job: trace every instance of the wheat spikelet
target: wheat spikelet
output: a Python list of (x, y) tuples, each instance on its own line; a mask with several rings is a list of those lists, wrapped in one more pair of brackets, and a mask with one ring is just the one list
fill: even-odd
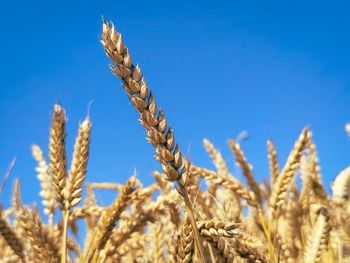
[(66, 203), (65, 205), (67, 211), (72, 207), (76, 206), (80, 201), (81, 199), (82, 185), (84, 182), (86, 174), (87, 163), (89, 155), (90, 134), (91, 130), (91, 125), (89, 115), (79, 127), (78, 136), (75, 143), (74, 148), (73, 158), (71, 168), (69, 175), (69, 179), (67, 184), (67, 188), (65, 192), (65, 197)]
[(55, 188), (56, 193), (55, 198), (60, 205), (62, 210), (64, 206), (64, 189), (66, 185), (67, 176), (66, 172), (67, 162), (65, 148), (65, 141), (66, 137), (65, 130), (65, 126), (66, 118), (62, 108), (59, 104), (55, 104), (54, 109), (54, 116), (52, 119), (50, 133), (50, 144), (49, 148), (50, 166), (51, 174), (52, 178)]

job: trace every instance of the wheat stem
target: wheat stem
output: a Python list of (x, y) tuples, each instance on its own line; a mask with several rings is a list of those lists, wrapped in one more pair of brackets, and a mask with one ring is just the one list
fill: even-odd
[(62, 240), (61, 257), (61, 263), (66, 263), (67, 261), (67, 234), (68, 228), (69, 212), (68, 210), (64, 210), (63, 212), (62, 210), (63, 224), (63, 236)]

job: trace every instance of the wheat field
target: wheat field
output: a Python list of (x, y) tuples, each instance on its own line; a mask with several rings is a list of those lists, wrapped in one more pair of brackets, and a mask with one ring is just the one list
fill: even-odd
[[(90, 138), (92, 126), (89, 116), (80, 124), (74, 147), (72, 162), (67, 168), (66, 143), (66, 114), (61, 104), (54, 105), (50, 133), (48, 158), (45, 157), (40, 147), (34, 144), (32, 154), (37, 163), (37, 177), (40, 181), (43, 213), (37, 207), (22, 204), (20, 182), (16, 181), (13, 191), (12, 207), (0, 208), (0, 262), (72, 262), (91, 263), (114, 262), (198, 262), (203, 263), (226, 262), (307, 262), (350, 262), (350, 208), (349, 203), (350, 167), (344, 169), (331, 185), (332, 195), (328, 195), (322, 183), (316, 148), (312, 138), (312, 133), (306, 126), (296, 141), (284, 166), (280, 168), (275, 147), (271, 140), (267, 140), (267, 153), (270, 170), (270, 181), (259, 182), (255, 179), (251, 166), (246, 159), (238, 141), (230, 140), (229, 146), (246, 181), (241, 183), (229, 172), (227, 164), (220, 153), (208, 139), (202, 141), (217, 170), (202, 169), (183, 157), (175, 138), (174, 132), (148, 86), (139, 66), (132, 63), (131, 55), (113, 24), (103, 21), (102, 44), (106, 54), (113, 63), (110, 69), (122, 82), (122, 87), (139, 116), (139, 121), (147, 135), (147, 141), (154, 147), (156, 160), (160, 163), (162, 170), (153, 172), (155, 183), (145, 188), (135, 176), (130, 177), (126, 184), (88, 182), (87, 172)], [(95, 196), (96, 190), (111, 190), (116, 192), (116, 198), (111, 206), (99, 206)], [(82, 220), (85, 226), (85, 237), (78, 237), (78, 224)], [(344, 128), (350, 137), (350, 123)], [(299, 175), (302, 183), (300, 187), (295, 181)], [(87, 193), (82, 201), (82, 189)]]

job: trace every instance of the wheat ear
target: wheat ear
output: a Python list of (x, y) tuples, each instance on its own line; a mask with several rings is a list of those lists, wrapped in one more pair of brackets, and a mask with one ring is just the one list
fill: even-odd
[(116, 201), (112, 205), (112, 206), (103, 213), (99, 221), (95, 231), (90, 237), (90, 241), (85, 251), (84, 262), (89, 262), (91, 258), (97, 259), (99, 253), (105, 246), (108, 240), (111, 235), (112, 231), (120, 217), (121, 213), (126, 209), (132, 200), (132, 194), (136, 189), (135, 187), (136, 179), (133, 175), (128, 181), (125, 186), (117, 197)]
[(272, 140), (269, 139), (267, 142), (268, 155), (270, 172), (270, 178), (272, 189), (273, 187), (273, 186), (279, 176), (280, 173), (278, 161), (277, 154), (276, 150), (272, 141)]
[(81, 199), (82, 188), (86, 175), (87, 164), (89, 155), (90, 136), (91, 128), (91, 124), (89, 116), (88, 116), (79, 127), (78, 134), (74, 147), (73, 157), (67, 185), (67, 190), (65, 191), (66, 197), (66, 211), (80, 203)]
[(39, 215), (35, 212), (26, 207), (22, 207), (17, 213), (17, 220), (20, 226), (24, 231), (25, 234), (28, 239), (36, 258), (41, 262), (58, 262), (58, 257), (55, 255), (53, 250), (49, 247), (49, 243), (45, 236), (43, 227)]
[(270, 204), (274, 212), (281, 208), (285, 200), (285, 197), (287, 193), (287, 190), (291, 183), (295, 172), (299, 166), (299, 162), (303, 153), (305, 145), (307, 141), (307, 134), (308, 130), (306, 126), (302, 132), (295, 144), (293, 149), (290, 154), (285, 165), (272, 190), (270, 201)]
[(66, 140), (65, 126), (66, 118), (63, 109), (60, 104), (55, 104), (54, 109), (54, 115), (51, 123), (50, 136), (49, 151), (50, 167), (52, 179), (54, 184), (56, 193), (55, 197), (57, 201), (61, 206), (62, 210), (64, 207), (64, 189), (66, 185), (67, 176), (66, 172), (67, 162), (65, 148), (65, 138)]
[(249, 164), (244, 156), (244, 152), (240, 149), (240, 145), (233, 140), (231, 140), (233, 139), (229, 140), (229, 145), (235, 157), (237, 165), (241, 168), (243, 176), (247, 179), (247, 183), (249, 186), (251, 190), (255, 195), (257, 202), (261, 207), (262, 204), (262, 197), (260, 187), (259, 185), (254, 178), (254, 176), (252, 172), (252, 165)]
[(187, 217), (185, 217), (182, 228), (180, 234), (180, 239), (178, 240), (179, 244), (178, 243), (177, 262), (180, 263), (188, 263), (193, 261), (192, 258), (194, 254), (194, 241), (193, 234), (190, 223), (190, 219)]
[(205, 262), (203, 250), (198, 231), (196, 228), (192, 204), (186, 190), (184, 179), (182, 174), (186, 169), (181, 169), (183, 165), (182, 156), (181, 152), (178, 146), (175, 142), (173, 131), (168, 125), (162, 109), (158, 109), (157, 104), (153, 95), (148, 88), (146, 82), (141, 73), (140, 67), (132, 65), (131, 57), (122, 40), (122, 36), (116, 32), (113, 24), (111, 29), (108, 23), (104, 21), (102, 38), (101, 42), (104, 47), (106, 55), (117, 65), (110, 67), (117, 77), (123, 81), (123, 87), (132, 103), (134, 108), (140, 117), (139, 121), (144, 128), (148, 136), (147, 140), (154, 148), (157, 154), (155, 157), (161, 165), (166, 175), (166, 179), (172, 182), (176, 181), (178, 186), (177, 191), (183, 196), (187, 210), (190, 214), (193, 229), (200, 256), (202, 262)]
[(338, 174), (336, 178), (331, 186), (333, 197), (332, 196), (332, 201), (335, 205), (340, 206), (344, 205), (345, 201), (348, 199), (350, 190), (349, 188), (350, 182), (350, 166), (349, 166)]
[(154, 262), (160, 263), (164, 263), (165, 262), (164, 255), (164, 251), (163, 247), (164, 241), (164, 237), (162, 229), (162, 226), (157, 222), (149, 226), (149, 230), (153, 237), (151, 242), (152, 254)]
[(20, 187), (20, 183), (19, 179), (16, 179), (15, 182), (13, 193), (12, 204), (12, 206), (16, 212), (17, 211), (22, 207), (21, 191)]
[(212, 171), (208, 170), (204, 168), (200, 168), (193, 165), (191, 165), (189, 169), (189, 173), (194, 176), (205, 179), (206, 180), (212, 180), (216, 183), (221, 185), (225, 188), (231, 190), (240, 197), (245, 200), (252, 206), (256, 206), (257, 204), (254, 193), (250, 191), (246, 188), (241, 185), (238, 181), (231, 179), (231, 180), (218, 176), (218, 174)]
[(212, 160), (218, 172), (218, 174), (226, 178), (231, 178), (233, 177), (229, 174), (227, 165), (222, 156), (220, 152), (215, 149), (213, 144), (207, 139), (203, 139), (203, 144), (205, 149), (208, 153)]
[(66, 263), (67, 252), (67, 248), (66, 244), (67, 240), (68, 214), (66, 210), (65, 189), (66, 188), (67, 176), (66, 170), (67, 166), (67, 162), (65, 146), (66, 135), (65, 130), (65, 126), (66, 118), (62, 107), (58, 103), (54, 107), (54, 116), (52, 120), (49, 149), (50, 169), (52, 178), (55, 188), (56, 195), (55, 196), (57, 201), (60, 205), (60, 208), (62, 212), (63, 222), (63, 235), (61, 263)]
[(330, 216), (327, 210), (322, 206), (317, 212), (318, 216), (316, 224), (313, 229), (312, 234), (309, 238), (307, 245), (304, 252), (304, 263), (319, 263), (323, 252), (327, 246), (329, 238), (330, 230), (329, 222)]
[(38, 163), (38, 167), (35, 169), (38, 173), (37, 177), (40, 182), (41, 188), (40, 195), (43, 199), (42, 203), (44, 206), (44, 212), (49, 218), (49, 225), (52, 226), (53, 218), (58, 207), (55, 197), (55, 188), (50, 172), (49, 165), (47, 164), (42, 151), (39, 146), (33, 144), (32, 149), (32, 154), (34, 158)]
[(137, 112), (140, 116), (140, 123), (145, 129), (148, 136), (147, 140), (153, 145), (157, 153), (155, 157), (161, 164), (166, 174), (167, 180), (174, 182), (180, 180), (181, 176), (179, 170), (182, 166), (182, 160), (181, 153), (178, 146), (176, 145), (172, 129), (168, 125), (162, 109), (158, 109), (154, 96), (148, 89), (145, 79), (142, 77), (140, 67), (132, 64), (130, 55), (122, 40), (121, 34), (116, 33), (114, 26), (110, 27), (108, 23), (104, 21), (102, 38), (101, 42), (105, 49), (107, 56), (118, 66), (111, 66), (111, 69), (119, 79), (123, 80), (123, 87)]
[(23, 246), (21, 242), (11, 227), (7, 222), (2, 213), (2, 209), (0, 207), (0, 234), (15, 253), (21, 260), (22, 262), (26, 262), (25, 261), (23, 250)]
[(319, 199), (324, 201), (325, 203), (328, 199), (328, 197), (326, 192), (323, 186), (321, 178), (319, 162), (316, 150), (316, 147), (312, 140), (312, 132), (308, 131), (307, 135), (308, 139), (306, 143), (306, 151), (308, 155), (308, 170), (309, 172), (312, 177), (313, 185), (313, 191)]
[(135, 214), (126, 221), (125, 224), (121, 224), (121, 226), (115, 230), (114, 230), (112, 235), (111, 235), (109, 241), (108, 239), (109, 246), (106, 246), (106, 249), (103, 251), (104, 257), (109, 257), (115, 254), (120, 246), (128, 239), (129, 239), (132, 234), (136, 232), (141, 231), (145, 228), (148, 222), (154, 222), (155, 218), (158, 214), (158, 211), (153, 210), (147, 211)]

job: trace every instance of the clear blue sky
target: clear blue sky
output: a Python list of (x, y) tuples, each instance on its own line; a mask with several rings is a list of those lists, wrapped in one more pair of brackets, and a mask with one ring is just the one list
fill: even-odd
[(4, 176), (10, 161), (16, 155), (18, 159), (8, 184), (1, 198), (4, 205), (8, 206), (14, 178), (21, 178), (24, 203), (40, 202), (39, 186), (34, 169), (36, 165), (29, 150), (32, 143), (38, 144), (44, 151), (47, 158), (50, 120), (54, 103), (61, 102), (67, 113), (67, 152), (71, 156), (79, 122), (85, 118), (89, 101), (94, 100), (91, 108), (92, 132), (91, 155), (88, 166), (87, 180), (124, 182), (136, 169), (141, 180), (147, 185), (152, 183), (151, 170), (161, 168), (152, 156), (154, 152), (137, 120), (137, 116), (120, 86), (120, 81), (108, 71), (109, 62), (99, 41), (102, 28), (101, 13), (108, 20), (112, 20), (122, 34), (134, 61), (139, 63), (148, 83), (174, 130), (175, 137), (185, 155), (196, 164), (209, 168), (214, 168), (202, 145), (202, 138), (209, 138), (221, 151), (233, 172), (234, 164), (226, 141), (246, 129), (250, 135), (242, 147), (259, 181), (268, 176), (266, 142), (269, 137), (274, 141), (282, 165), (303, 127), (308, 124), (313, 132), (321, 163), (323, 178), (327, 186), (340, 171), (350, 164), (350, 143), (344, 131), (344, 124), (350, 121), (349, 101), (350, 97), (350, 6), (347, 1), (264, 1), (48, 1), (3, 1), (0, 11), (0, 30), (1, 34), (0, 65), (0, 177)]

